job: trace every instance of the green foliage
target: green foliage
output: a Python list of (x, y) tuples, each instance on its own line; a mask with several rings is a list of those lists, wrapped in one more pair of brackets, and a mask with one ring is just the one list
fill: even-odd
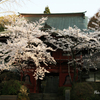
[(29, 95), (28, 91), (27, 86), (26, 88), (23, 84), (20, 89), (20, 93), (18, 95), (18, 99), (16, 100), (29, 100), (28, 93)]
[(44, 14), (50, 14), (50, 10), (48, 6), (46, 7), (45, 8)]
[(24, 95), (28, 96), (29, 93), (27, 93), (28, 91), (27, 87), (23, 85), (22, 85), (20, 89), (21, 94)]
[(17, 100), (30, 100), (28, 96), (24, 95), (23, 95), (20, 93), (19, 92)]
[(94, 90), (96, 90), (100, 91), (100, 83), (90, 82), (87, 83), (92, 86)]
[(0, 94), (3, 95), (17, 95), (19, 93), (21, 85), (24, 83), (17, 80), (11, 80), (9, 81), (5, 81), (1, 83), (0, 84)]
[(83, 83), (76, 83), (71, 91), (71, 100), (100, 100), (100, 99), (99, 95), (95, 94), (94, 95), (94, 90), (97, 88), (95, 84), (95, 87), (91, 87), (94, 85), (90, 85), (90, 84), (86, 82), (81, 82)]
[(5, 26), (9, 21), (2, 16), (1, 18), (0, 16), (0, 32), (5, 30), (3, 29), (6, 29)]
[[(12, 18), (14, 16), (12, 15), (8, 15), (6, 16), (1, 16), (0, 19), (0, 32), (3, 31), (5, 31), (3, 30), (7, 28), (4, 26), (9, 24), (10, 26), (11, 22), (8, 22), (10, 21), (6, 18), (8, 17)], [(16, 17), (18, 15), (13, 15)], [(15, 21), (15, 20), (16, 19), (12, 20)]]
[(4, 31), (5, 27), (0, 24), (0, 32)]

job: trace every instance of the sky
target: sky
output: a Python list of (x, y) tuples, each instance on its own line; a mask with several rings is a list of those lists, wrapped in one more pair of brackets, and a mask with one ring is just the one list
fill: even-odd
[[(20, 5), (17, 5), (17, 7), (14, 3), (13, 5), (11, 9), (12, 9), (16, 12), (23, 13), (43, 13), (45, 9), (46, 6), (48, 6), (50, 10), (51, 13), (68, 13), (83, 12), (88, 11), (84, 14), (90, 18), (91, 17), (100, 9), (100, 0), (16, 0), (18, 1)], [(15, 0), (11, 0), (13, 1)]]

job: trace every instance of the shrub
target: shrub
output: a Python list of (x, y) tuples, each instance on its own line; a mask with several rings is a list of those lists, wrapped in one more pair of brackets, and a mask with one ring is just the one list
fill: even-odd
[(100, 83), (99, 82), (95, 83), (97, 82), (87, 82), (94, 88), (92, 89), (100, 91)]
[(92, 86), (88, 83), (87, 82), (84, 82), (80, 83), (76, 83), (71, 91), (71, 100), (100, 100), (100, 97), (98, 95), (94, 94), (94, 90)]
[(0, 94), (3, 95), (17, 95), (19, 93), (21, 85), (24, 83), (17, 80), (11, 80), (9, 81), (5, 81), (0, 84)]
[(27, 87), (23, 85), (22, 85), (20, 89), (20, 93), (18, 95), (18, 99), (16, 100), (29, 100), (28, 93), (29, 95)]

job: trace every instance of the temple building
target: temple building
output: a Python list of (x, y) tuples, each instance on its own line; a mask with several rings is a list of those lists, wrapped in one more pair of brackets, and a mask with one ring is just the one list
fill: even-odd
[[(58, 87), (67, 86), (67, 87), (72, 86), (72, 83), (74, 75), (74, 70), (72, 66), (68, 66), (68, 60), (71, 60), (72, 58), (72, 57), (67, 55), (69, 54), (65, 51), (59, 49), (55, 52), (51, 52), (52, 57), (53, 56), (57, 63), (56, 65), (51, 65), (47, 66), (47, 67), (43, 65), (50, 73), (47, 73), (44, 79), (45, 80), (35, 80), (33, 76), (33, 73), (26, 73), (26, 77), (24, 79), (26, 83), (26, 85), (30, 90), (30, 92), (35, 93), (41, 93), (39, 92), (48, 93), (56, 93), (58, 91)], [(48, 29), (54, 28), (59, 29), (61, 30), (66, 29), (70, 26), (70, 27), (74, 27), (76, 26), (82, 30), (85, 29), (87, 29), (88, 18), (85, 16), (85, 12), (81, 12), (77, 13), (59, 13), (43, 14), (36, 14), (24, 13), (20, 13), (20, 15), (25, 17), (29, 22), (35, 22), (39, 20), (39, 19), (43, 17), (47, 17), (48, 18), (44, 24), (43, 28), (40, 30), (44, 31)], [(82, 68), (81, 67), (83, 66), (77, 66), (76, 71), (76, 80), (78, 80), (78, 67)], [(81, 58), (81, 55), (76, 56), (80, 58)], [(23, 78), (23, 74), (21, 78), (22, 80)], [(35, 67), (33, 64), (34, 69), (35, 71)]]

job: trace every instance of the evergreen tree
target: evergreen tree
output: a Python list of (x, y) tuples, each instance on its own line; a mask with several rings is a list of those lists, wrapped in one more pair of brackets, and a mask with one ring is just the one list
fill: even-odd
[(46, 7), (45, 8), (44, 14), (50, 14), (50, 10), (48, 6)]

